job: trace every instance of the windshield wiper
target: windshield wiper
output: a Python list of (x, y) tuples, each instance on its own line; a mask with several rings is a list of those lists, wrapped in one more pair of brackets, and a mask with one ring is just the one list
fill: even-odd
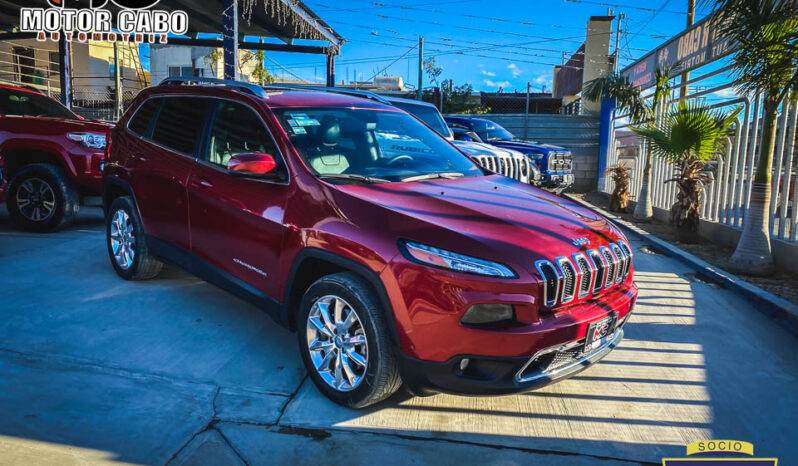
[(432, 173), (403, 178), (401, 182), (409, 182), (430, 180), (439, 179), (453, 179), (460, 178), (464, 176), (464, 174), (456, 172), (451, 172), (447, 173)]
[(356, 181), (364, 183), (372, 184), (385, 183), (390, 183), (391, 181), (383, 178), (373, 177), (355, 174), (322, 174), (318, 177), (322, 179), (343, 180)]

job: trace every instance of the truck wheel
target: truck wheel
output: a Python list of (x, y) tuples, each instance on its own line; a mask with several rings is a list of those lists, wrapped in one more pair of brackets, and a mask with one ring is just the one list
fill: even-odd
[(80, 199), (77, 191), (62, 168), (47, 164), (32, 164), (21, 169), (10, 182), (7, 197), (7, 206), (12, 220), (18, 225), (27, 230), (38, 232), (52, 232), (69, 226), (74, 220), (78, 212)]
[(107, 246), (110, 259), (117, 274), (126, 280), (139, 281), (155, 278), (161, 271), (163, 264), (150, 254), (146, 242), (145, 233), (132, 199), (126, 195), (115, 199), (111, 204), (106, 217)]
[(379, 402), (389, 397), (398, 390), (402, 383), (388, 333), (388, 326), (376, 295), (368, 283), (353, 273), (340, 273), (320, 278), (306, 291), (299, 308), (297, 323), (299, 344), (303, 359), (311, 378), (319, 390), (332, 401), (350, 408), (362, 408)]

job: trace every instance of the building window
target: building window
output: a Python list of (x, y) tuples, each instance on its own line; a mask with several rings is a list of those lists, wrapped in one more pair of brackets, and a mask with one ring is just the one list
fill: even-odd
[(181, 67), (175, 66), (171, 66), (167, 68), (169, 77), (189, 76), (204, 76), (204, 69), (194, 69), (190, 66), (185, 66)]

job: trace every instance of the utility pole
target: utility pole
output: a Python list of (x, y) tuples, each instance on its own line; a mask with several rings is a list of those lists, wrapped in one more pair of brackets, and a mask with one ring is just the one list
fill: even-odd
[(422, 35), (419, 38), (418, 50), (419, 49), (418, 69), (417, 100), (423, 100), (423, 93), (422, 89), (423, 81), (423, 55), (424, 39)]
[[(691, 27), (694, 23), (695, 9), (695, 0), (688, 0), (687, 16), (687, 20), (686, 24), (687, 28)], [(684, 100), (686, 98), (688, 91), (688, 86), (685, 85), (680, 88), (680, 100)], [(690, 72), (684, 72), (681, 76), (680, 83), (685, 84), (690, 78)]]
[(624, 13), (618, 12), (618, 20), (616, 28), (615, 42), (614, 61), (612, 69), (615, 71), (619, 71), (619, 45), (621, 30), (621, 21), (626, 18)]

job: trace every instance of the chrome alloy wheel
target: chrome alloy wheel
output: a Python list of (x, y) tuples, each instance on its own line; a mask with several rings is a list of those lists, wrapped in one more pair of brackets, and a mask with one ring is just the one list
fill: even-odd
[(48, 220), (54, 213), (56, 205), (56, 198), (54, 190), (49, 183), (39, 178), (31, 178), (22, 182), (16, 194), (16, 202), (19, 212), (26, 218), (31, 221), (39, 222)]
[(306, 325), (306, 334), (310, 358), (319, 376), (329, 385), (338, 391), (345, 392), (353, 390), (360, 385), (366, 373), (368, 361), (368, 343), (362, 323), (353, 307), (339, 296), (327, 295), (315, 301), (309, 313)]
[(113, 254), (116, 262), (119, 267), (124, 270), (128, 270), (133, 264), (135, 258), (136, 242), (133, 223), (131, 218), (125, 210), (120, 209), (114, 213), (110, 227), (110, 238)]

